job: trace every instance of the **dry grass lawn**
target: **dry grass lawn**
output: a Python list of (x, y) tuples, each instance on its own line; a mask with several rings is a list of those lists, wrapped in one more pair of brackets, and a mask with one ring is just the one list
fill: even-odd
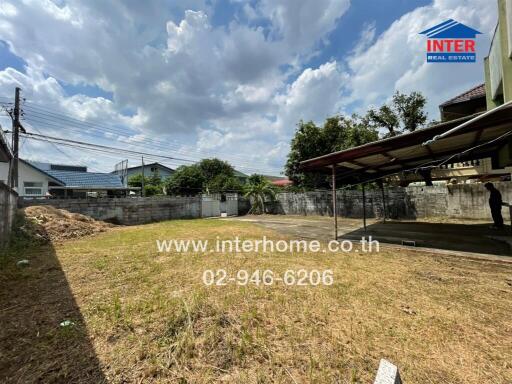
[[(237, 235), (243, 238), (287, 238), (277, 233), (249, 223), (213, 220), (182, 220), (134, 227), (116, 228), (96, 236), (23, 251), (4, 260), (0, 274), (0, 382), (213, 383), (372, 383), (380, 358), (386, 358), (399, 366), (404, 383), (512, 383), (512, 265), (401, 251), (385, 251), (369, 254), (198, 254), (157, 253), (155, 239), (231, 238)], [(203, 270), (220, 268), (233, 272), (242, 269), (250, 271), (270, 269), (279, 275), (290, 269), (333, 269), (335, 283), (331, 286), (285, 286), (282, 282), (269, 286), (205, 286), (202, 281)], [(15, 268), (15, 261), (23, 257), (31, 261), (29, 268)], [(58, 326), (65, 319), (75, 324), (67, 327)]]

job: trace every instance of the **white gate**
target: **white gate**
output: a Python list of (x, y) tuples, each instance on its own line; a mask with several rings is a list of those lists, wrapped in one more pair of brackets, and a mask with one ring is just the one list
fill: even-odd
[(225, 194), (212, 194), (206, 195), (205, 193), (202, 197), (202, 217), (238, 216), (238, 193), (227, 193)]
[(203, 195), (202, 198), (202, 208), (201, 212), (202, 212), (201, 216), (204, 218), (205, 217), (219, 217), (221, 214), (220, 203), (220, 199), (218, 196), (214, 195)]
[(228, 193), (230, 194), (226, 194), (226, 198), (225, 205), (226, 203), (226, 208), (225, 213), (226, 211), (227, 216), (237, 216), (238, 214), (238, 194), (236, 193)]

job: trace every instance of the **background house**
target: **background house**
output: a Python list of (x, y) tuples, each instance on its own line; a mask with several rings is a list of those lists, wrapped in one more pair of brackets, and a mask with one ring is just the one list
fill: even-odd
[[(149, 177), (157, 173), (163, 180), (170, 176), (174, 173), (174, 169), (168, 167), (157, 162), (148, 164), (144, 164), (144, 176)], [(133, 176), (137, 175), (141, 175), (143, 169), (142, 165), (127, 168), (127, 179)]]
[[(48, 194), (50, 185), (59, 186), (63, 186), (64, 183), (50, 175), (42, 171), (27, 161), (20, 159), (18, 167), (18, 188), (17, 188), (19, 196), (28, 197), (44, 197)], [(0, 180), (8, 180), (9, 174), (9, 163), (0, 163)]]
[(235, 169), (234, 171), (234, 175), (237, 180), (242, 184), (246, 184), (249, 177), (249, 176)]
[[(66, 197), (73, 198), (98, 197), (108, 197), (125, 196), (128, 191), (136, 188), (128, 188), (123, 185), (119, 176), (108, 173), (99, 173), (87, 172), (87, 167), (74, 165), (66, 165), (36, 162), (32, 162), (21, 159), (19, 160), (18, 183), (18, 192), (20, 196), (28, 198)], [(9, 172), (9, 163), (5, 162), (0, 162), (0, 180), (7, 180)]]
[(472, 115), (476, 113), (483, 112), (487, 109), (485, 88), (485, 84), (481, 84), (445, 102), (439, 106), (442, 121), (450, 121), (462, 117)]
[(272, 185), (280, 187), (285, 187), (293, 185), (293, 182), (286, 177), (280, 176), (263, 175), (265, 179), (269, 181)]

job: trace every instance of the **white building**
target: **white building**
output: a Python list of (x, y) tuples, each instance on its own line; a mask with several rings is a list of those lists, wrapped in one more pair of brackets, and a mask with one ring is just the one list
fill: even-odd
[[(47, 174), (28, 162), (20, 159), (19, 161), (18, 176), (18, 186), (17, 191), (19, 196), (28, 197), (45, 197), (49, 191), (49, 186), (65, 186), (62, 182)], [(9, 176), (9, 162), (0, 162), (0, 180), (7, 184)]]
[[(87, 172), (87, 167), (81, 166), (55, 164), (35, 162), (31, 162), (20, 159), (18, 173), (18, 186), (17, 191), (19, 196), (27, 198), (43, 198), (47, 197), (66, 198), (107, 197), (123, 197), (131, 190), (136, 190), (139, 188), (128, 188), (123, 185), (119, 176), (114, 174)], [(0, 180), (8, 181), (9, 176), (9, 162), (0, 162)]]

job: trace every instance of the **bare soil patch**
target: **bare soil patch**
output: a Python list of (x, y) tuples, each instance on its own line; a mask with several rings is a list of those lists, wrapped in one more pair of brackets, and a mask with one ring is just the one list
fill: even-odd
[(31, 206), (23, 209), (22, 211), (26, 218), (32, 225), (26, 225), (23, 229), (29, 232), (34, 237), (39, 239), (43, 242), (52, 241), (52, 242), (78, 238), (104, 232), (115, 226), (105, 222), (96, 220), (88, 216), (76, 213), (72, 213), (62, 209), (58, 209), (51, 206)]

